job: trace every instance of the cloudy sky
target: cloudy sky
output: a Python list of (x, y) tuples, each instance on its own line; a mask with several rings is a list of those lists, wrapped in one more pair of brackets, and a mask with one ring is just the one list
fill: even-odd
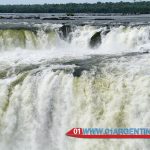
[[(51, 3), (65, 3), (72, 2), (79, 3), (83, 3), (87, 2), (92, 3), (100, 1), (103, 2), (110, 1), (115, 2), (122, 1), (120, 0), (0, 0), (0, 4), (36, 4)], [(132, 0), (121, 0), (124, 1), (134, 1)]]

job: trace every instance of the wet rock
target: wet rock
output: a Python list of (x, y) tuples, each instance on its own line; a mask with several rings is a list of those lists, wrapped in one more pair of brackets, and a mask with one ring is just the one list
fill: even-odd
[(73, 76), (76, 77), (80, 77), (82, 75), (82, 71), (85, 69), (81, 68), (75, 68), (74, 73), (73, 71)]
[(41, 20), (59, 20), (59, 18), (54, 17), (48, 18), (50, 17), (43, 17), (45, 18), (41, 18)]
[(67, 17), (61, 17), (58, 19), (63, 20), (75, 20), (73, 18)]
[(0, 19), (40, 19), (40, 17), (38, 16), (18, 16), (14, 15), (10, 16), (6, 15), (8, 16), (4, 15), (6, 16), (0, 16)]
[(70, 32), (71, 34), (72, 30), (72, 29), (70, 25), (63, 25), (59, 30), (60, 32), (60, 36), (63, 38), (67, 38)]
[(40, 19), (40, 16), (26, 16), (25, 19)]
[(141, 46), (140, 51), (142, 54), (146, 54), (150, 53), (150, 50), (148, 49), (144, 49), (146, 48), (142, 47)]
[(145, 50), (147, 51), (143, 51), (143, 54), (148, 54), (149, 52), (149, 50)]
[(106, 20), (114, 20), (116, 19), (108, 18), (97, 18), (93, 20), (103, 20), (101, 21)]
[(110, 31), (111, 30), (105, 30), (107, 31), (103, 31), (103, 35), (107, 35)]
[(24, 19), (24, 17), (22, 16), (14, 16), (13, 19)]
[(41, 18), (41, 20), (75, 20), (73, 18), (67, 17), (45, 17)]
[(101, 31), (99, 32), (97, 32), (91, 37), (90, 42), (90, 47), (93, 48), (98, 47), (101, 43)]
[(4, 19), (13, 19), (13, 16), (4, 16)]
[(0, 16), (0, 19), (5, 19), (5, 17), (4, 16)]
[(74, 16), (74, 14), (72, 13), (68, 13), (65, 15), (70, 16)]

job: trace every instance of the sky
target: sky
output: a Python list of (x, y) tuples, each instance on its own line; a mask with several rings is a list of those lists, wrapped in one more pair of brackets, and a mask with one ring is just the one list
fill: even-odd
[[(86, 3), (84, 2), (92, 3), (100, 1), (100, 2), (104, 2), (108, 1), (115, 2), (122, 1), (120, 0), (0, 0), (0, 4), (38, 4), (51, 3), (49, 4), (54, 3), (67, 3), (71, 2), (76, 3)], [(127, 1), (134, 1), (132, 0), (121, 0), (126, 2)], [(144, 0), (147, 1), (149, 0)]]
[[(86, 3), (86, 2), (90, 3), (94, 3), (99, 1), (102, 2), (111, 2), (109, 1), (114, 2), (118, 2), (122, 1), (126, 2), (128, 1), (132, 2), (135, 0), (0, 0), (0, 4), (5, 4), (3, 5), (8, 4), (42, 4), (46, 3), (50, 4), (55, 3), (67, 3), (71, 2), (76, 3)], [(142, 0), (145, 1), (150, 1), (150, 0)], [(139, 1), (141, 0), (136, 0)]]

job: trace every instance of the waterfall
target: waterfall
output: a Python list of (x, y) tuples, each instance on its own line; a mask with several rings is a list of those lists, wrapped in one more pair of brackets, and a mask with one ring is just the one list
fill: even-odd
[[(70, 129), (75, 127), (88, 128), (100, 128), (143, 127), (149, 127), (150, 121), (150, 116), (149, 111), (150, 103), (149, 99), (150, 95), (150, 64), (149, 46), (150, 40), (150, 26), (124, 27), (126, 26), (112, 27), (80, 26), (67, 26), (67, 30), (63, 25), (40, 24), (36, 24), (29, 28), (14, 28), (0, 29), (0, 150), (77, 150), (81, 149), (86, 150), (109, 150), (107, 149), (116, 150), (137, 150), (141, 149), (148, 150), (150, 145), (148, 140), (131, 139), (123, 140), (106, 140), (74, 139), (66, 136), (65, 133)], [(94, 40), (95, 46), (90, 46), (91, 40)]]

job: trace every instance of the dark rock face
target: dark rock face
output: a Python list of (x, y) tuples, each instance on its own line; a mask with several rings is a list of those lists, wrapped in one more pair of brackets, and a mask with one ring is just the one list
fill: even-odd
[(75, 20), (75, 19), (68, 17), (60, 17), (59, 20)]
[(13, 15), (9, 15), (11, 16), (3, 15), (5, 16), (0, 16), (0, 19), (40, 19), (40, 16), (23, 16)]
[(51, 18), (45, 17), (40, 19), (43, 20), (58, 20), (60, 19), (55, 17)]
[(84, 71), (84, 68), (75, 68), (74, 73), (73, 71), (73, 76), (76, 77), (80, 77), (81, 76), (83, 71)]
[(68, 17), (43, 17), (45, 18), (41, 18), (41, 20), (75, 20), (75, 19)]
[(5, 17), (4, 16), (0, 16), (0, 19), (5, 19)]
[(70, 16), (74, 16), (74, 14), (72, 13), (68, 13), (65, 15)]
[(91, 38), (90, 41), (90, 46), (91, 48), (95, 48), (99, 46), (101, 43), (101, 37), (102, 35), (106, 36), (110, 31), (109, 28), (108, 30), (96, 32)]
[(24, 19), (40, 19), (40, 16), (28, 16)]
[(70, 25), (64, 25), (59, 29), (61, 38), (67, 39), (66, 38), (68, 37), (69, 33), (73, 32), (72, 31), (72, 29)]
[(97, 18), (95, 19), (93, 20), (114, 20), (116, 19), (108, 18)]
[(91, 37), (90, 42), (90, 46), (91, 48), (95, 48), (99, 46), (101, 43), (101, 31), (99, 32), (97, 32)]
[(103, 35), (107, 35), (110, 31), (111, 30), (107, 30), (103, 32)]

